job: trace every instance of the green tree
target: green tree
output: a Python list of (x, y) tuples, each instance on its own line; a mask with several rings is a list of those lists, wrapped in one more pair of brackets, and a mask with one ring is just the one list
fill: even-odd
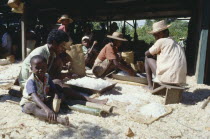
[(100, 22), (91, 22), (91, 23), (93, 26), (93, 30), (100, 30), (101, 29), (100, 24)]
[[(186, 38), (188, 31), (188, 22), (179, 20), (175, 20), (174, 18), (167, 18), (169, 19), (165, 19), (167, 23), (167, 24), (171, 24), (171, 27), (169, 29), (170, 32), (170, 36), (177, 41), (179, 41), (179, 38), (184, 38), (182, 37)], [(142, 27), (137, 28), (138, 39), (140, 40), (144, 40), (146, 43), (151, 44), (149, 43), (154, 43), (155, 41), (155, 37), (154, 39), (153, 35), (149, 34), (148, 32), (152, 30), (152, 24), (155, 22), (157, 22), (161, 20), (165, 20), (163, 19), (156, 19), (154, 20), (146, 20), (145, 25)]]
[(179, 38), (186, 38), (188, 34), (188, 22), (179, 20), (177, 20), (171, 23), (171, 27), (169, 28), (170, 34), (171, 37), (177, 41), (179, 41)]

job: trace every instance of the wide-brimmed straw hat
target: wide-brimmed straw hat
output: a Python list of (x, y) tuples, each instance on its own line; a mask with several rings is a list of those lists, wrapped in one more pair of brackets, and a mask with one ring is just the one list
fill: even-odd
[(68, 15), (65, 14), (61, 16), (57, 22), (60, 23), (61, 23), (62, 20), (67, 19), (68, 19), (71, 24), (73, 21)]
[(157, 33), (169, 28), (171, 25), (166, 25), (165, 21), (163, 20), (160, 21), (153, 24), (153, 30), (147, 33), (153, 34)]
[(128, 40), (124, 38), (122, 33), (118, 32), (115, 32), (111, 35), (107, 35), (107, 37), (113, 39), (123, 41), (128, 41)]

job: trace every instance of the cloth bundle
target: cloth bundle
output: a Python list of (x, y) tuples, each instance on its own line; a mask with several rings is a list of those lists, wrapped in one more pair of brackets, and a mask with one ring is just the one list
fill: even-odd
[(71, 62), (72, 70), (71, 68), (70, 72), (76, 74), (80, 76), (84, 76), (86, 75), (85, 68), (85, 60), (82, 48), (82, 45), (81, 44), (78, 44), (70, 46), (71, 48), (71, 50), (68, 50), (66, 51), (68, 55), (69, 54), (72, 60)]

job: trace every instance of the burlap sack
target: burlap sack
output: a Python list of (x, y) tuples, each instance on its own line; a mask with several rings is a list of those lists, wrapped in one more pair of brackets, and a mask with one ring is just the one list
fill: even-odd
[(124, 61), (129, 64), (134, 63), (134, 55), (133, 51), (128, 51), (130, 52), (122, 52), (121, 55)]
[(86, 75), (85, 68), (85, 60), (82, 48), (82, 45), (80, 44), (76, 44), (69, 47), (71, 47), (71, 50), (67, 50), (66, 53), (69, 54), (72, 60), (71, 63), (71, 67), (70, 72), (76, 74), (80, 76), (84, 76)]
[(128, 64), (130, 64), (130, 66), (134, 69), (132, 70), (137, 71), (137, 67), (134, 63), (134, 55), (133, 51), (128, 51), (130, 52), (122, 52), (121, 55), (124, 61)]
[(7, 4), (9, 5), (7, 6), (10, 6), (12, 8), (18, 8), (20, 3), (20, 0), (9, 0)]
[(11, 11), (15, 13), (21, 13), (22, 14), (23, 13), (24, 3), (21, 2), (18, 6), (17, 8), (12, 8)]

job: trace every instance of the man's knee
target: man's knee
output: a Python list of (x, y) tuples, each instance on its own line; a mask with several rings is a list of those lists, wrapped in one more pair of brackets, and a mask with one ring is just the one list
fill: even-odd
[(32, 114), (36, 108), (37, 107), (36, 104), (30, 103), (26, 103), (23, 107), (23, 112), (28, 114)]
[(60, 85), (58, 86), (63, 86), (62, 80), (58, 79), (54, 79), (53, 82), (55, 84)]
[(62, 83), (62, 80), (58, 79), (54, 79), (53, 82), (54, 83), (56, 88), (60, 95), (63, 91), (63, 87), (65, 87), (65, 84)]
[(145, 56), (145, 61), (144, 59), (145, 63), (144, 61), (145, 65), (148, 65), (148, 58), (149, 57)]

